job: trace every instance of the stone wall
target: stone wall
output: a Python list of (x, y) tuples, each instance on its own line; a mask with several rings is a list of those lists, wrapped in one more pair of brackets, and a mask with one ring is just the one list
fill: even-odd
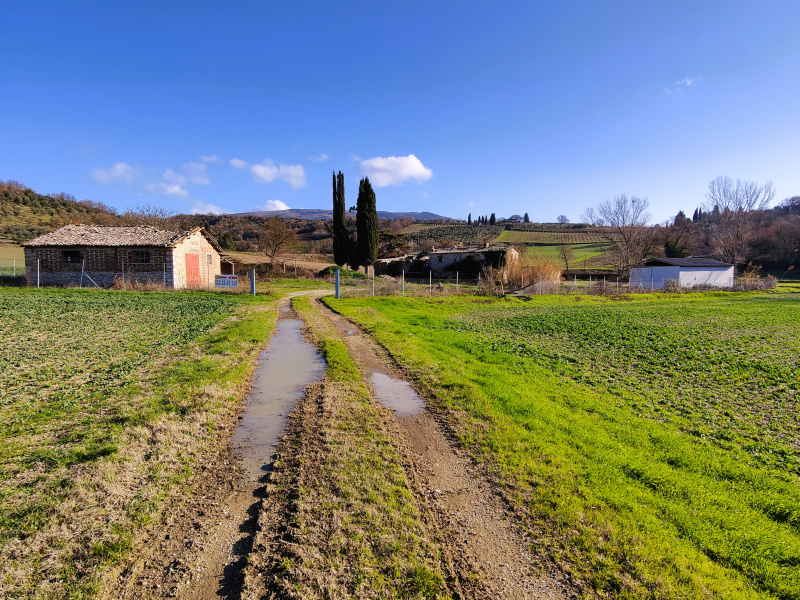
[(199, 288), (214, 289), (214, 278), (216, 274), (221, 274), (221, 264), (220, 255), (201, 232), (198, 231), (172, 248), (167, 257), (168, 271), (171, 266), (174, 277), (174, 289), (183, 289), (187, 287), (186, 274), (186, 254), (199, 254), (200, 280)]
[[(117, 248), (109, 247), (34, 247), (25, 249), (25, 260), (26, 278), (28, 285), (37, 286), (37, 265), (38, 267), (38, 283), (42, 286), (73, 286), (94, 287), (93, 281), (99, 287), (111, 287), (117, 278), (124, 279), (126, 283), (152, 283), (164, 285), (166, 274), (166, 288), (172, 288), (171, 266), (167, 262), (167, 255), (172, 249), (160, 247)], [(63, 251), (76, 251), (80, 253), (79, 262), (63, 262)], [(149, 262), (133, 262), (133, 250), (139, 252), (148, 251)], [(81, 279), (82, 266), (85, 275)]]

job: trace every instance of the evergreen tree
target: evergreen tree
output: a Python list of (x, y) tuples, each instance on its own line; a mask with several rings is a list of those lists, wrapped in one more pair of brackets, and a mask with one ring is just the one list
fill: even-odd
[(523, 221), (525, 223), (530, 223), (530, 221), (528, 213), (527, 212), (523, 214), (525, 215), (524, 216)]
[(468, 225), (472, 225), (472, 221), (471, 214), (470, 212), (468, 215), (467, 223)]
[(490, 220), (489, 218), (489, 223), (490, 225), (494, 225), (496, 224), (496, 220), (495, 213), (491, 213)]
[(376, 197), (368, 178), (366, 177), (360, 181), (357, 202), (357, 247), (358, 263), (365, 265), (365, 270), (370, 265), (374, 265), (377, 258), (379, 239), (379, 227), (376, 204)]
[(333, 179), (333, 221), (332, 225), (334, 262), (341, 267), (348, 261), (349, 247), (349, 238), (346, 223), (345, 195), (344, 188), (344, 177), (342, 172), (340, 171), (337, 176), (334, 172)]

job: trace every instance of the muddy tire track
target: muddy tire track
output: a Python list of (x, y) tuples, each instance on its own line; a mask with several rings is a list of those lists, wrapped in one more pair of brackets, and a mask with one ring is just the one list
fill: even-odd
[[(437, 416), (426, 410), (415, 416), (395, 417), (398, 429), (404, 442), (410, 476), (415, 482), (436, 520), (440, 542), (446, 544), (467, 597), (484, 598), (550, 599), (577, 598), (578, 593), (554, 564), (546, 558), (534, 554), (524, 535), (514, 523), (515, 518), (506, 501), (499, 495), (488, 474), (463, 451)], [(357, 325), (331, 310), (316, 299), (314, 305), (335, 327), (367, 380), (372, 373), (381, 373), (413, 383), (386, 351)]]

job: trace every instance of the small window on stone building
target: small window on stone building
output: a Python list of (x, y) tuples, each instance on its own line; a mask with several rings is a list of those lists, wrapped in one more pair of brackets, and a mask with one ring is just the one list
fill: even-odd
[(62, 262), (72, 264), (81, 262), (81, 252), (77, 250), (64, 250), (62, 253)]
[(208, 253), (210, 254), (207, 254), (207, 264), (210, 265), (211, 265), (213, 261), (212, 258), (212, 254)]
[(150, 251), (144, 250), (133, 250), (132, 253), (132, 262), (142, 264), (142, 263), (146, 264), (151, 262), (151, 258)]
[(444, 258), (440, 255), (438, 258), (438, 262), (441, 263), (442, 263), (443, 259)]

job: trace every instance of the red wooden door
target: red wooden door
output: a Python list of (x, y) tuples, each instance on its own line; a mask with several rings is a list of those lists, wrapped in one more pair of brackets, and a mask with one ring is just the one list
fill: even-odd
[(199, 260), (199, 254), (193, 253), (188, 253), (185, 255), (186, 259), (186, 287), (200, 287), (201, 283)]

